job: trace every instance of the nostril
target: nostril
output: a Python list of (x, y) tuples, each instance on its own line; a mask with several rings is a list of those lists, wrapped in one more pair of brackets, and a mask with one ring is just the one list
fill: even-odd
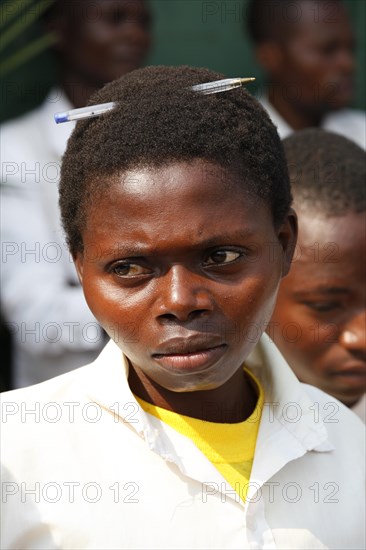
[(177, 318), (175, 315), (166, 313), (168, 314), (163, 314), (159, 316), (159, 319), (164, 322), (169, 323), (175, 322), (176, 324)]
[(189, 314), (183, 312), (174, 314), (170, 313), (163, 314), (159, 315), (159, 319), (164, 323), (169, 324), (174, 323), (174, 324), (191, 321), (207, 314), (209, 310), (205, 309), (198, 309), (187, 313)]
[(361, 349), (351, 349), (350, 352), (354, 358), (360, 361), (366, 362), (366, 351)]
[(191, 312), (188, 317), (190, 319), (196, 318), (207, 314), (208, 310), (206, 309), (198, 309)]

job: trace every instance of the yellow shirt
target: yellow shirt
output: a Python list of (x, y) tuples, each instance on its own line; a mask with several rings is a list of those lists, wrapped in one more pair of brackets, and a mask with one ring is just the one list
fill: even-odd
[(135, 395), (136, 399), (144, 411), (158, 418), (185, 436), (191, 439), (201, 451), (219, 471), (226, 480), (235, 490), (242, 500), (245, 501), (254, 455), (257, 436), (264, 400), (264, 392), (259, 382), (249, 370), (245, 368), (245, 372), (249, 375), (257, 390), (258, 398), (256, 406), (252, 414), (245, 421), (237, 423), (220, 423), (205, 421), (179, 414), (153, 405), (141, 399)]

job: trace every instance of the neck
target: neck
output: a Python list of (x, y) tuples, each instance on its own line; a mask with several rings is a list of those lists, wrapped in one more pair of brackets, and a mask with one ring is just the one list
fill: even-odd
[(362, 397), (363, 396), (359, 397), (355, 400), (355, 399), (348, 400), (337, 398), (341, 401), (342, 401), (345, 406), (349, 408), (353, 408), (362, 398)]
[(268, 88), (268, 97), (270, 102), (281, 116), (293, 130), (301, 130), (310, 127), (319, 127), (322, 120), (322, 115), (318, 113), (303, 109), (298, 105), (286, 99), (283, 93), (283, 86), (278, 85), (271, 83)]
[(251, 415), (255, 408), (257, 401), (257, 395), (250, 379), (240, 367), (231, 379), (221, 386), (213, 390), (184, 392), (175, 392), (162, 387), (146, 377), (144, 373), (130, 365), (129, 376), (128, 380), (131, 391), (140, 398), (152, 404), (179, 414), (211, 422), (226, 423), (235, 423), (244, 421)]

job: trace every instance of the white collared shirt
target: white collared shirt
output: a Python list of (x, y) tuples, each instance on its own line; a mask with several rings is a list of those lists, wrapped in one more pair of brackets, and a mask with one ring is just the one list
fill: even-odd
[(365, 424), (366, 422), (366, 394), (364, 394), (361, 398), (351, 409)]
[(58, 201), (58, 188), (61, 160), (75, 123), (55, 124), (54, 113), (72, 108), (69, 102), (60, 89), (53, 89), (38, 108), (14, 120), (8, 121), (0, 127), (1, 149), (1, 220), (2, 254), (1, 273), (2, 313), (13, 335), (15, 388), (41, 382), (92, 361), (103, 346), (102, 331), (87, 305), (61, 228)]
[[(322, 129), (342, 135), (350, 140), (354, 142), (365, 150), (366, 148), (366, 114), (364, 111), (351, 109), (342, 109), (342, 110), (330, 112), (323, 118), (321, 126)], [(269, 115), (272, 121), (277, 128), (278, 133), (281, 139), (284, 139), (295, 131), (284, 119), (273, 106), (265, 93), (258, 99)]]
[(2, 548), (42, 549), (207, 548), (295, 549), (324, 548), (364, 548), (364, 427), (357, 417), (336, 400), (317, 389), (300, 383), (266, 334), (245, 363), (263, 384), (266, 403), (262, 414), (250, 482), (250, 499), (244, 504), (218, 471), (190, 440), (159, 420), (141, 410), (128, 386), (128, 363), (115, 343), (110, 342), (94, 363), (39, 385), (3, 394), (2, 457), (3, 461), (2, 488)]

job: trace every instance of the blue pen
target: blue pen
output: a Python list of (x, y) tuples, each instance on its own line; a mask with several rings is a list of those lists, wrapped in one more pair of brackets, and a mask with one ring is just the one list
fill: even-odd
[(56, 113), (54, 116), (56, 123), (60, 123), (88, 118), (96, 117), (104, 113), (109, 111), (115, 107), (116, 103), (114, 102), (107, 103), (75, 109), (64, 112)]
[[(57, 113), (54, 116), (56, 123), (60, 123), (96, 117), (111, 110), (116, 106), (115, 102), (106, 103), (70, 110), (65, 112)], [(199, 92), (205, 95), (223, 92), (239, 87), (247, 83), (255, 81), (255, 78), (251, 77), (249, 78), (233, 78), (220, 80), (196, 85), (192, 86), (192, 90)]]

